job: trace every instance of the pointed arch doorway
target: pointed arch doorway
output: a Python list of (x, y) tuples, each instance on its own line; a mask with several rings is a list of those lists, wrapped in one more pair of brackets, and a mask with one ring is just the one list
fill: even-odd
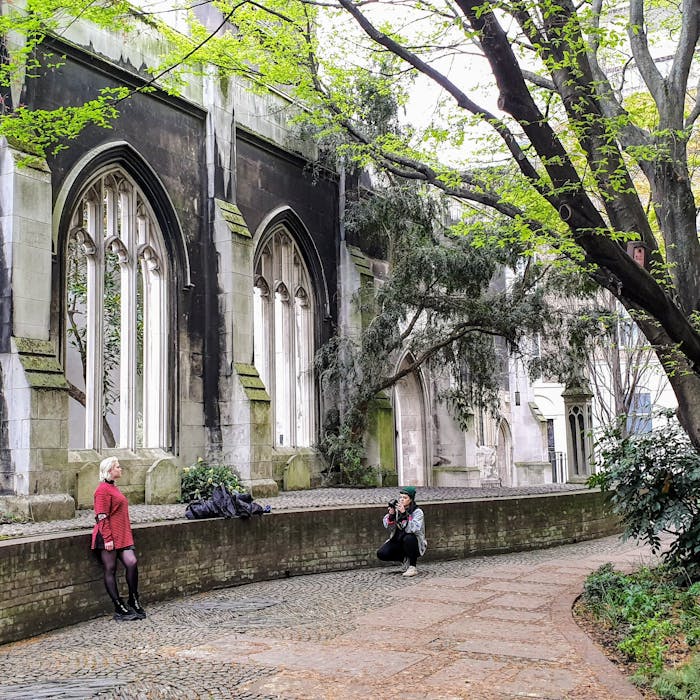
[[(395, 452), (398, 479), (400, 485), (409, 485), (423, 486), (428, 485), (428, 454), (426, 436), (426, 426), (425, 393), (422, 380), (418, 372), (412, 372), (400, 380), (394, 387), (394, 405), (396, 448)], [(399, 365), (399, 372), (411, 364), (411, 357), (405, 356)]]
[(512, 440), (510, 427), (508, 423), (505, 419), (501, 419), (497, 435), (496, 456), (496, 461), (498, 477), (502, 486), (513, 486), (512, 463)]

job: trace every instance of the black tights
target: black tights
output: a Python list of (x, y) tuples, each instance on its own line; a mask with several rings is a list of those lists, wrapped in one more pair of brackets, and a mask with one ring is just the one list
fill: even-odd
[(380, 560), (387, 561), (403, 561), (404, 558), (408, 558), (410, 566), (415, 566), (419, 555), (419, 547), (416, 535), (412, 533), (406, 533), (402, 531), (398, 531), (388, 540), (381, 546), (377, 552), (377, 556)]
[(138, 596), (138, 577), (137, 558), (134, 550), (130, 549), (116, 550), (104, 550), (103, 548), (100, 552), (104, 573), (104, 583), (108, 594), (116, 606), (119, 601), (119, 597), (116, 576), (117, 558), (121, 561), (126, 571), (126, 578), (130, 600)]

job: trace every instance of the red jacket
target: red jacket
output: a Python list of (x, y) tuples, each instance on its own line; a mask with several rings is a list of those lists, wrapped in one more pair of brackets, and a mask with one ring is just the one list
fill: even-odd
[(107, 517), (97, 521), (92, 534), (92, 549), (96, 549), (96, 537), (99, 532), (105, 543), (113, 541), (115, 550), (125, 548), (134, 544), (128, 510), (128, 500), (115, 484), (101, 481), (94, 494), (94, 507), (96, 518), (101, 514), (105, 514)]

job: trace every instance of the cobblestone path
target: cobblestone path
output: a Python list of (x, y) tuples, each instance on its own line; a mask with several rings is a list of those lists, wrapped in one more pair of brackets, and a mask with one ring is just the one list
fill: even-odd
[(142, 592), (149, 614), (146, 620), (118, 623), (107, 616), (0, 648), (0, 697), (4, 700), (36, 700), (40, 698), (199, 699), (320, 699), (350, 698), (411, 700), (418, 698), (504, 700), (524, 697), (579, 700), (626, 700), (641, 697), (581, 632), (571, 618), (571, 606), (587, 573), (608, 560), (628, 567), (651, 561), (647, 551), (608, 537), (601, 540), (531, 552), (444, 562), (419, 563), (419, 577), (403, 579), (394, 566), (307, 576), (240, 586), (148, 606), (147, 591)]

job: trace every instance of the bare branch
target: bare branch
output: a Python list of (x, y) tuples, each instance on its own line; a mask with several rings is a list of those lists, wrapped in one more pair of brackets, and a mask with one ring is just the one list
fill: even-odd
[(526, 81), (527, 81), (538, 87), (545, 89), (552, 92), (556, 92), (556, 87), (553, 81), (528, 70), (521, 70), (522, 74)]
[(416, 357), (414, 361), (407, 364), (404, 368), (378, 384), (375, 394), (393, 386), (404, 377), (412, 373), (438, 353), (441, 349), (455, 342), (470, 333), (480, 333), (494, 336), (498, 335), (492, 328), (486, 327), (473, 323), (466, 323), (458, 325), (454, 331), (444, 338), (434, 344)]
[(629, 9), (630, 22), (628, 28), (628, 35), (632, 51), (640, 74), (658, 107), (664, 100), (664, 80), (651, 54), (645, 29), (644, 4), (643, 0), (630, 0)]
[(686, 119), (684, 125), (687, 130), (693, 125), (700, 115), (700, 78), (699, 78), (695, 88), (695, 103), (692, 110)]
[[(627, 115), (610, 82), (606, 73), (602, 70), (598, 61), (598, 52), (599, 46), (598, 31), (603, 0), (594, 0), (591, 13), (593, 30), (588, 41), (589, 50), (587, 54), (594, 80), (594, 84), (603, 114), (610, 119)], [(632, 124), (630, 120), (626, 120), (620, 130), (620, 140), (624, 148), (637, 147), (648, 145), (650, 141), (649, 133)]]
[(338, 0), (339, 4), (351, 14), (368, 37), (407, 62), (432, 80), (454, 98), (458, 106), (480, 118), (499, 133), (505, 144), (523, 172), (533, 183), (539, 183), (539, 178), (537, 171), (528, 160), (514, 136), (503, 122), (490, 112), (473, 101), (441, 72), (431, 66), (401, 45), (377, 29), (351, 0)]
[(684, 0), (683, 3), (680, 35), (669, 76), (672, 92), (678, 95), (685, 94), (690, 71), (700, 36), (700, 3), (696, 0)]

